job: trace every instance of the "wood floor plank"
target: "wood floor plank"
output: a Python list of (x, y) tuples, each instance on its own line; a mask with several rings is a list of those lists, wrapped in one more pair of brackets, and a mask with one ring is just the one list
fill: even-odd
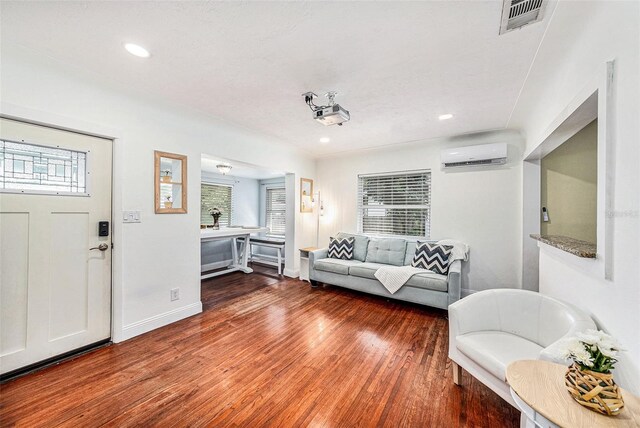
[(300, 427), (458, 427), (518, 427), (519, 413), (495, 394), (465, 373), (460, 387), (453, 384), (447, 355), (448, 339), (446, 311), (384, 299), (330, 286), (311, 289), (306, 282), (278, 277), (269, 268), (256, 267), (253, 275), (235, 273), (202, 282), (203, 313), (127, 341), (107, 347), (0, 385), (0, 426), (51, 427), (143, 426)]

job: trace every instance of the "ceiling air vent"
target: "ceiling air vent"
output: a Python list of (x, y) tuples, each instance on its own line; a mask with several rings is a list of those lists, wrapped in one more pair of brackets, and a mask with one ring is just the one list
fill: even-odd
[(543, 17), (543, 13), (546, 5), (547, 0), (504, 0), (500, 30), (499, 34), (503, 34), (512, 30), (520, 28), (526, 25), (540, 21)]

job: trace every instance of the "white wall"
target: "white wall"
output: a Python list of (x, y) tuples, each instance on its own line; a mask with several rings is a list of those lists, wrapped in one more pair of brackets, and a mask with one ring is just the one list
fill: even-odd
[[(318, 186), (324, 203), (325, 214), (320, 221), (320, 246), (326, 246), (329, 236), (339, 231), (353, 232), (357, 230), (357, 174), (423, 169), (432, 169), (431, 230), (433, 239), (453, 238), (468, 243), (471, 248), (470, 259), (463, 268), (463, 291), (496, 288), (520, 288), (522, 276), (521, 261), (521, 185), (523, 140), (519, 133), (511, 131), (504, 131), (422, 141), (415, 143), (321, 159), (317, 165)], [(440, 165), (440, 151), (446, 147), (455, 147), (497, 142), (508, 142), (509, 160), (506, 166), (466, 168), (442, 171)]]
[[(614, 96), (611, 108), (614, 115), (607, 132), (606, 144), (611, 144), (611, 159), (607, 159), (608, 166), (607, 177), (613, 183), (612, 192), (613, 207), (609, 212), (599, 211), (599, 228), (603, 216), (608, 216), (613, 222), (607, 238), (612, 240), (613, 261), (612, 280), (605, 280), (601, 270), (589, 267), (600, 262), (572, 262), (552, 249), (544, 247), (540, 254), (540, 291), (574, 303), (590, 312), (601, 326), (619, 339), (628, 350), (619, 364), (615, 374), (620, 384), (640, 395), (640, 262), (640, 143), (640, 58), (640, 3), (633, 1), (622, 2), (559, 2), (513, 114), (510, 126), (521, 128), (526, 132), (527, 152), (531, 152), (544, 140), (556, 118), (562, 116), (577, 96), (594, 85), (594, 80), (603, 80), (602, 70), (606, 61), (615, 60)], [(604, 191), (599, 181), (599, 196)], [(599, 134), (600, 145), (605, 135)], [(602, 251), (599, 237), (598, 252)], [(599, 92), (600, 99), (606, 94)]]
[[(170, 105), (130, 92), (132, 88), (113, 87), (107, 77), (88, 75), (19, 47), (2, 44), (1, 113), (89, 132), (93, 129), (110, 130), (102, 135), (118, 137), (115, 143), (114, 188), (114, 304), (113, 339), (119, 341), (200, 311), (200, 257), (199, 224), (201, 153), (213, 153), (223, 157), (293, 172), (296, 178), (300, 176), (315, 178), (315, 162), (292, 148), (267, 137), (177, 106)], [(153, 208), (153, 153), (154, 149), (188, 155), (188, 215), (155, 215)], [(302, 220), (296, 221), (295, 248), (311, 245), (315, 239), (315, 224)], [(120, 210), (140, 210), (143, 216), (141, 224), (121, 224), (118, 220)], [(287, 251), (287, 274), (295, 274), (298, 262), (293, 251)], [(171, 302), (169, 289), (180, 286), (180, 300)]]
[(541, 190), (540, 173), (540, 161), (523, 161), (523, 205), (522, 209), (523, 221), (523, 237), (522, 241), (523, 255), (522, 270), (523, 268), (522, 288), (531, 291), (539, 291), (539, 251), (537, 246), (537, 242), (530, 238), (530, 234), (540, 234), (540, 194)]

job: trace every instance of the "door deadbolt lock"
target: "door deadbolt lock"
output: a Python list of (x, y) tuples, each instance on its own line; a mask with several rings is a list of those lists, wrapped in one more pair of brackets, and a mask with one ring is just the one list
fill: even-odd
[(106, 251), (108, 248), (109, 247), (108, 244), (104, 243), (102, 243), (97, 246), (98, 247), (93, 247), (88, 250), (94, 250), (96, 249), (102, 251)]

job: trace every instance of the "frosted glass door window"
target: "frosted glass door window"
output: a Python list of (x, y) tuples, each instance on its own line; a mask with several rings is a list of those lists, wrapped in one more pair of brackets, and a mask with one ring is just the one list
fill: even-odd
[(19, 142), (0, 140), (0, 189), (10, 191), (22, 191), (26, 193), (50, 193), (65, 194), (72, 193), (83, 194), (87, 193), (86, 174), (87, 153), (59, 148), (42, 146)]

